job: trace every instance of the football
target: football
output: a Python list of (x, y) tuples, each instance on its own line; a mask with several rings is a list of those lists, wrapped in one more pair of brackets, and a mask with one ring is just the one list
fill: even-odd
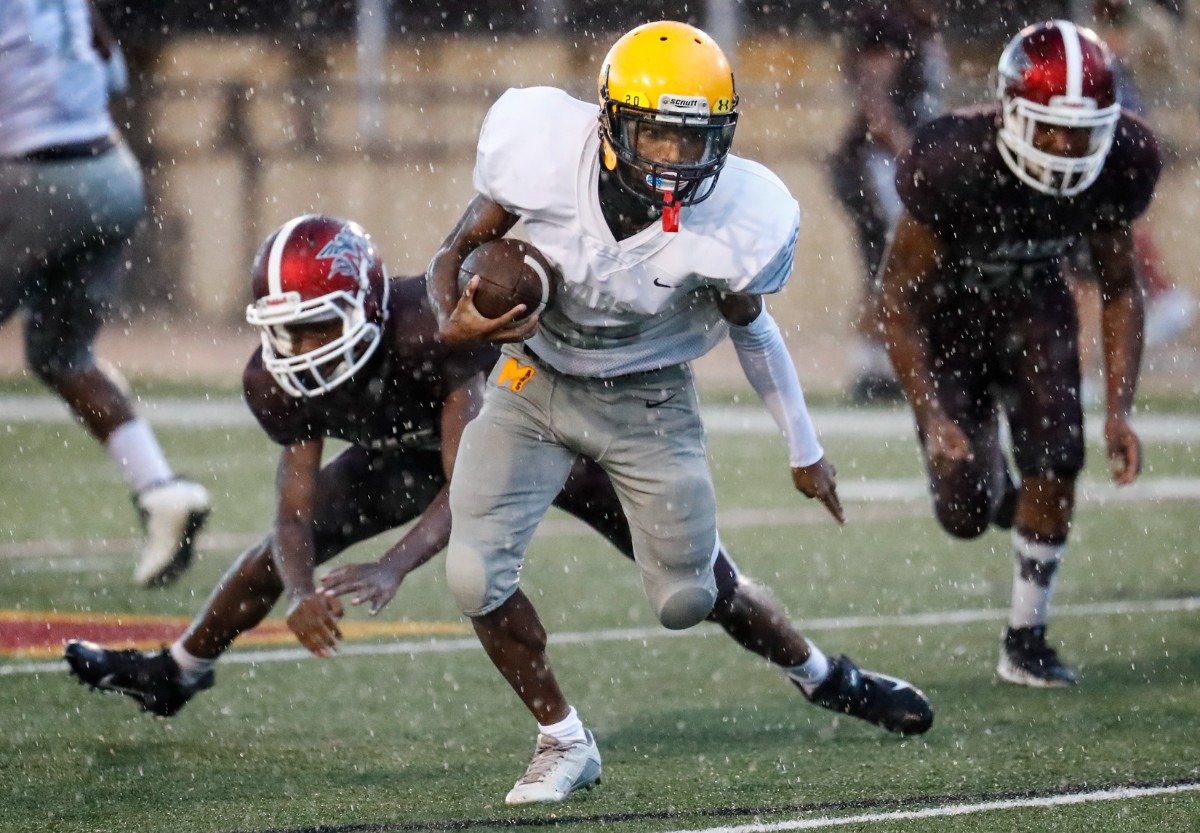
[(512, 238), (501, 238), (484, 243), (469, 254), (462, 264), (459, 275), (459, 286), (462, 290), (473, 276), (480, 276), (480, 282), (473, 297), (474, 304), (480, 314), (488, 318), (497, 318), (519, 304), (526, 304), (526, 311), (517, 321), (542, 311), (554, 301), (560, 275), (558, 271), (538, 249), (527, 242)]

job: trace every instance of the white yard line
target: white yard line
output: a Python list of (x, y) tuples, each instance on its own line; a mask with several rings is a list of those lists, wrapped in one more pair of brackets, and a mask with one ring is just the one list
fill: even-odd
[[(846, 479), (839, 482), (839, 495), (844, 503), (853, 506), (849, 520), (865, 522), (925, 516), (930, 513), (925, 480), (917, 478)], [(140, 541), (131, 538), (81, 539), (41, 539), (0, 543), (0, 561), (39, 560), (23, 567), (22, 571), (76, 572), (82, 562), (115, 554), (132, 555), (140, 547)], [(1134, 486), (1120, 489), (1106, 481), (1087, 479), (1080, 482), (1079, 499), (1084, 506), (1200, 500), (1200, 477), (1144, 477)], [(719, 527), (727, 530), (768, 526), (796, 526), (828, 523), (828, 516), (816, 506), (797, 497), (793, 506), (771, 508), (726, 510), (719, 513)], [(201, 551), (240, 551), (258, 541), (263, 533), (205, 532), (200, 540)], [(539, 528), (538, 535), (544, 537), (567, 537), (595, 534), (582, 523), (566, 516), (547, 519)]]
[[(896, 615), (836, 617), (798, 620), (794, 624), (801, 632), (846, 630), (863, 628), (934, 627), (1004, 620), (1010, 611), (1006, 608), (969, 609)], [(1200, 612), (1200, 596), (1171, 599), (1084, 603), (1055, 606), (1055, 617), (1125, 616)], [(552, 634), (549, 641), (556, 645), (571, 645), (613, 642), (636, 642), (665, 638), (690, 638), (722, 635), (715, 625), (706, 625), (683, 631), (671, 631), (660, 627), (607, 629)], [(338, 651), (339, 656), (367, 656), (439, 654), (481, 650), (477, 638), (435, 638), (376, 644), (343, 644)], [(261, 650), (233, 650), (222, 658), (222, 664), (250, 664), (297, 661), (312, 658), (307, 651), (299, 647)], [(62, 672), (66, 669), (61, 661), (0, 664), (0, 676)]]
[(1200, 782), (1156, 787), (1123, 787), (1060, 795), (1009, 799), (962, 804), (953, 804), (916, 810), (861, 814), (852, 816), (808, 818), (774, 822), (679, 830), (670, 833), (774, 833), (778, 831), (817, 830), (856, 824), (887, 823), (901, 821), (972, 815), (981, 813), (1030, 808), (1037, 809), (1111, 801), (1127, 801), (1200, 791)]
[[(168, 398), (138, 399), (138, 409), (152, 423), (165, 425), (222, 427), (240, 425), (253, 426), (255, 422), (245, 404), (237, 397), (217, 398)], [(823, 437), (911, 438), (914, 433), (912, 418), (907, 410), (822, 407), (811, 410), (814, 421)], [(776, 434), (777, 430), (765, 408), (755, 405), (741, 406), (710, 406), (703, 409), (706, 428), (712, 434)], [(0, 396), (0, 424), (29, 422), (48, 423), (74, 423), (63, 402), (53, 396)], [(1200, 416), (1184, 414), (1144, 414), (1135, 416), (1133, 422), (1144, 441), (1167, 443), (1190, 443), (1200, 441)], [(1101, 437), (1103, 422), (1098, 416), (1089, 414), (1087, 420), (1088, 437), (1094, 440)]]

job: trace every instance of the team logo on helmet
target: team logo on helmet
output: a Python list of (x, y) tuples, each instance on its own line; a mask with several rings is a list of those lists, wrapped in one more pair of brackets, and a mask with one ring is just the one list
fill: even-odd
[(328, 242), (316, 256), (317, 260), (331, 260), (329, 278), (340, 275), (350, 277), (365, 289), (368, 284), (366, 273), (372, 258), (371, 246), (367, 238), (358, 233), (348, 226), (344, 226), (332, 240)]

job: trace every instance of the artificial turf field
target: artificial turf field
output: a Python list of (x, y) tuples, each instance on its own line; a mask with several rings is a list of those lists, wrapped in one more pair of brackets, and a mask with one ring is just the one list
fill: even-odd
[[(992, 673), (1012, 577), (1007, 535), (997, 531), (967, 543), (951, 541), (933, 522), (904, 412), (817, 412), (828, 454), (838, 467), (849, 523), (841, 529), (791, 489), (781, 442), (761, 426), (761, 408), (750, 408), (751, 429), (724, 410), (709, 438), (725, 540), (744, 572), (766, 582), (805, 631), (827, 651), (911, 680), (930, 695), (938, 715), (929, 734), (906, 740), (807, 704), (781, 675), (709, 625), (675, 636), (656, 626), (632, 566), (589, 531), (555, 514), (536, 539), (522, 580), (553, 636), (551, 656), (567, 694), (598, 738), (604, 762), (604, 783), (556, 808), (507, 808), (502, 798), (529, 761), (536, 727), (477, 646), (447, 592), (439, 559), (409, 578), (389, 608), (373, 619), (353, 609), (343, 655), (325, 662), (301, 655), (277, 621), (224, 659), (215, 685), (170, 720), (150, 718), (125, 697), (90, 692), (72, 682), (56, 655), (63, 634), (127, 634), (139, 644), (163, 644), (186, 623), (238, 550), (267, 528), (271, 517), (275, 448), (245, 420), (208, 420), (200, 400), (176, 404), (188, 424), (161, 417), (157, 429), (174, 465), (208, 485), (216, 504), (197, 564), (175, 586), (150, 592), (130, 586), (137, 531), (127, 493), (106, 458), (77, 427), (59, 421), (8, 419), (0, 444), (0, 570), (0, 831), (476, 831), (546, 827), (614, 831), (845, 829), (867, 831), (1200, 830), (1200, 429), (1194, 413), (1159, 413), (1142, 483), (1121, 493), (1104, 483), (1103, 457), (1094, 443), (1049, 635), (1082, 670), (1082, 685), (1071, 691), (1033, 691), (1000, 684)], [(374, 558), (389, 542), (384, 537), (343, 555), (342, 560)]]

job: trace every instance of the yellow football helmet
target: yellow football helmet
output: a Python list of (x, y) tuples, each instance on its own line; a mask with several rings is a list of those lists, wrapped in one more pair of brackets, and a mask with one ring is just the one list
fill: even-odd
[(656, 206), (694, 204), (710, 196), (730, 149), (737, 120), (737, 99), (731, 67), (720, 47), (705, 32), (681, 22), (661, 21), (638, 26), (620, 38), (609, 51), (601, 67), (598, 82), (601, 105), (600, 129), (603, 165), (616, 173), (623, 186), (642, 200)]

